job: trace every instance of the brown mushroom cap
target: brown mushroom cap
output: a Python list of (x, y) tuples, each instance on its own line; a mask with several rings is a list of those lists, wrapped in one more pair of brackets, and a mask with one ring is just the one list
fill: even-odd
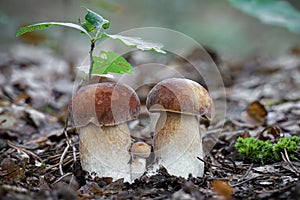
[(132, 145), (131, 150), (131, 152), (133, 155), (138, 156), (144, 158), (148, 158), (151, 152), (151, 146), (144, 142), (136, 142)]
[(91, 84), (93, 84), (105, 82), (116, 82), (113, 77), (106, 76), (96, 75), (92, 75), (91, 80)]
[(127, 86), (123, 84), (119, 83), (108, 82), (104, 82), (86, 86), (81, 88), (73, 97), (69, 105), (69, 112), (73, 120), (74, 125), (77, 127), (85, 126), (90, 122), (100, 126), (110, 126), (119, 124), (128, 121), (135, 119), (138, 117), (140, 110), (140, 102), (138, 97), (134, 90)]
[(180, 78), (170, 78), (172, 79), (167, 79), (160, 82), (152, 88), (147, 98), (146, 105), (150, 112), (168, 111), (170, 112), (181, 113), (191, 115), (195, 115), (204, 116), (210, 119), (214, 116), (214, 105), (211, 97), (205, 88), (196, 82), (188, 79)]

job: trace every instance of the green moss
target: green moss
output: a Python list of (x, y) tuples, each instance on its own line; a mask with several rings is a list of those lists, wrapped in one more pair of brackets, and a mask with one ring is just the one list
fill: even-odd
[(238, 152), (246, 156), (246, 158), (255, 163), (263, 163), (261, 164), (279, 161), (281, 160), (281, 152), (285, 152), (284, 151), (285, 148), (288, 154), (291, 159), (296, 159), (296, 156), (294, 152), (298, 150), (300, 141), (300, 137), (296, 136), (291, 136), (293, 137), (288, 137), (280, 138), (278, 142), (274, 144), (272, 144), (268, 139), (267, 141), (257, 140), (255, 138), (251, 137), (243, 139), (244, 138), (239, 137), (236, 142), (235, 146)]

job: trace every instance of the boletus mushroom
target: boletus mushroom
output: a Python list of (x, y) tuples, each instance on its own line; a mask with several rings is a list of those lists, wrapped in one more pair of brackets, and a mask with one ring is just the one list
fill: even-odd
[(206, 89), (196, 82), (188, 79), (180, 78), (171, 78), (160, 82), (154, 86), (148, 95), (146, 105), (150, 112), (157, 112), (161, 114), (156, 122), (154, 140), (154, 147), (155, 158), (158, 165), (162, 165), (167, 169), (170, 174), (187, 178), (191, 174), (194, 176), (203, 176), (204, 170), (204, 163), (196, 158), (198, 157), (203, 158), (203, 153), (201, 132), (199, 124), (200, 117), (211, 119), (214, 114), (214, 105), (211, 97)]
[(131, 154), (132, 157), (130, 158), (132, 159), (131, 164), (131, 180), (133, 180), (140, 177), (146, 170), (146, 159), (150, 156), (151, 150), (151, 146), (146, 143), (142, 141), (138, 141), (138, 142), (133, 143), (130, 150)]
[(82, 169), (91, 173), (94, 172), (100, 177), (111, 177), (115, 180), (122, 178), (126, 181), (130, 181), (130, 154), (129, 150), (131, 145), (131, 141), (129, 129), (126, 122), (137, 118), (140, 111), (140, 101), (134, 90), (124, 84), (111, 82), (103, 82), (82, 87), (73, 97), (69, 105), (69, 112), (74, 124), (79, 132), (80, 144), (80, 154)]

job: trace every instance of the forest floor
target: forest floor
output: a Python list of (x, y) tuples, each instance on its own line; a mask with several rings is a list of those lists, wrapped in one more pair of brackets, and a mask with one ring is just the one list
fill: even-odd
[(238, 153), (234, 146), (238, 137), (253, 137), (274, 142), (285, 136), (300, 136), (300, 52), (296, 48), (288, 54), (277, 58), (259, 56), (240, 62), (231, 62), (215, 58), (223, 79), (226, 93), (227, 113), (223, 123), (217, 122), (211, 124), (209, 130), (210, 134), (221, 132), (215, 140), (215, 144), (203, 160), (205, 164), (205, 173), (203, 177), (191, 177), (186, 179), (169, 175), (163, 167), (154, 175), (150, 176), (144, 175), (139, 179), (130, 184), (121, 180), (113, 181), (108, 177), (100, 177), (92, 178), (84, 173), (81, 168), (79, 158), (79, 138), (75, 128), (69, 125), (65, 133), (63, 130), (67, 113), (67, 107), (73, 92), (74, 72), (72, 63), (62, 59), (47, 49), (21, 45), (13, 47), (6, 52), (0, 52), (0, 178), (0, 199), (110, 199), (263, 199), (300, 199), (300, 151), (295, 152), (296, 160), (291, 159), (287, 154), (283, 152), (281, 161), (264, 164), (253, 163)]

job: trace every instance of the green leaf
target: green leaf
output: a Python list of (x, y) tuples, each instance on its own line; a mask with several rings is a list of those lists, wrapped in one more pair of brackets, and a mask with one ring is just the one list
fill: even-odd
[(87, 10), (87, 15), (86, 13), (85, 18), (86, 22), (82, 25), (85, 27), (87, 27), (87, 31), (96, 31), (97, 34), (99, 34), (102, 28), (106, 29), (108, 28), (110, 24), (108, 20), (104, 19), (102, 16), (91, 10), (85, 7), (81, 7)]
[(163, 46), (164, 45), (160, 43), (156, 43), (149, 41), (144, 40), (139, 37), (131, 37), (119, 35), (114, 35), (104, 34), (108, 37), (113, 39), (117, 41), (119, 41), (126, 45), (130, 47), (134, 47), (141, 50), (153, 50), (157, 52), (165, 54), (166, 53), (163, 49), (162, 51)]
[(43, 29), (54, 26), (63, 26), (73, 28), (79, 30), (83, 32), (90, 38), (91, 38), (88, 32), (81, 26), (77, 24), (72, 23), (56, 22), (42, 22), (44, 23), (40, 23), (34, 24), (20, 28), (17, 33), (17, 37), (22, 35), (28, 32), (31, 32), (39, 29)]
[(300, 33), (300, 12), (292, 6), (289, 2), (285, 1), (277, 0), (229, 0), (230, 3), (235, 7), (248, 14), (249, 15), (257, 18), (264, 23), (279, 26), (284, 27), (294, 33)]
[(93, 67), (92, 74), (106, 74), (110, 72), (115, 73), (121, 74), (128, 73), (132, 73), (133, 71), (133, 67), (127, 62), (125, 58), (114, 52), (109, 51), (107, 52), (102, 50), (100, 53), (100, 56), (93, 56), (94, 63)]
[(96, 30), (95, 26), (92, 25), (87, 22), (83, 22), (85, 23), (82, 23), (82, 27), (88, 32), (90, 33), (91, 32), (96, 32)]

